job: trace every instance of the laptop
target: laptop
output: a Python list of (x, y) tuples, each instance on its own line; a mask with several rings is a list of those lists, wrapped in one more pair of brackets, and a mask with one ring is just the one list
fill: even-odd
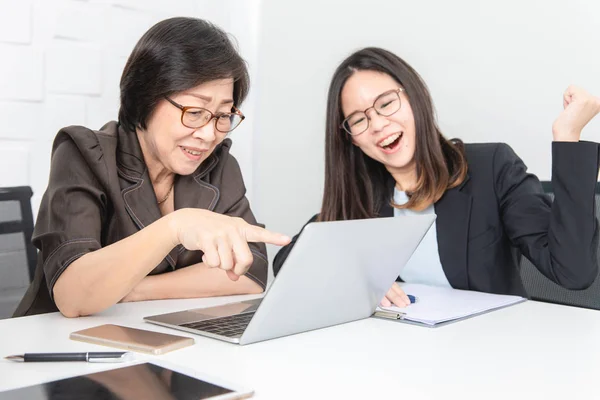
[(312, 223), (305, 227), (272, 284), (261, 299), (231, 303), (215, 307), (201, 308), (145, 317), (147, 322), (229, 342), (243, 345), (346, 323), (370, 317), (409, 259), (436, 218), (435, 214)]

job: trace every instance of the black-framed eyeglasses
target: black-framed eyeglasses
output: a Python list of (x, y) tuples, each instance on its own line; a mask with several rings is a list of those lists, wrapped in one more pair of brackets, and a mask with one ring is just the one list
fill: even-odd
[(397, 112), (401, 107), (401, 103), (400, 92), (404, 91), (403, 87), (381, 93), (375, 100), (372, 106), (362, 111), (358, 111), (354, 112), (344, 119), (340, 127), (344, 129), (349, 135), (356, 136), (362, 134), (369, 128), (370, 122), (370, 118), (367, 113), (372, 108), (378, 115), (388, 117)]
[(241, 111), (234, 106), (232, 106), (232, 112), (228, 113), (219, 113), (213, 114), (210, 110), (200, 107), (191, 107), (180, 105), (165, 95), (165, 99), (173, 105), (182, 111), (181, 118), (181, 123), (188, 128), (198, 129), (208, 124), (214, 119), (215, 121), (215, 129), (222, 133), (229, 133), (241, 124), (245, 117)]

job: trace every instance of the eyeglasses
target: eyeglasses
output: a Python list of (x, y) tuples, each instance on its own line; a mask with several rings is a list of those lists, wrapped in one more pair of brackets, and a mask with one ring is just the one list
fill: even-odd
[(214, 119), (215, 121), (215, 129), (222, 133), (228, 133), (238, 127), (245, 118), (241, 111), (234, 106), (232, 106), (233, 112), (227, 113), (220, 113), (214, 114), (209, 110), (204, 108), (183, 106), (177, 103), (165, 95), (165, 99), (173, 105), (182, 111), (181, 118), (181, 123), (188, 128), (198, 129), (208, 124)]
[(374, 109), (377, 114), (381, 116), (388, 117), (397, 112), (401, 107), (401, 103), (400, 92), (404, 91), (403, 87), (393, 90), (387, 91), (378, 96), (375, 100), (372, 107), (367, 108), (363, 111), (357, 111), (349, 115), (342, 123), (340, 127), (344, 129), (349, 135), (356, 136), (362, 134), (369, 128), (370, 122), (370, 117), (366, 114), (370, 109)]

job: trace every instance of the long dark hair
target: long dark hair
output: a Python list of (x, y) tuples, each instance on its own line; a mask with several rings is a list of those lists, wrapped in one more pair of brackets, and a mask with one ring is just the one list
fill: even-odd
[(223, 30), (209, 22), (198, 18), (176, 17), (158, 22), (141, 37), (130, 55), (123, 72), (120, 84), (121, 98), (119, 114), (119, 121), (127, 130), (135, 132), (136, 128), (146, 129), (147, 123), (157, 104), (167, 96), (193, 88), (203, 83), (219, 79), (234, 78), (234, 102), (238, 107), (249, 93), (249, 76), (245, 62), (239, 54), (228, 36)]
[(404, 89), (413, 111), (416, 135), (415, 153), (417, 185), (409, 194), (409, 200), (404, 206), (392, 205), (399, 208), (422, 209), (439, 200), (447, 189), (460, 185), (466, 177), (467, 165), (464, 153), (464, 146), (460, 140), (450, 141), (444, 138), (437, 125), (433, 103), (426, 84), (415, 70), (401, 58), (383, 49), (370, 47), (357, 51), (344, 60), (335, 71), (330, 85), (327, 104), (325, 186), (321, 213), (319, 219), (323, 221), (358, 219), (375, 217), (383, 203), (391, 201), (391, 182), (393, 178), (383, 165), (364, 154), (361, 149), (353, 144), (350, 137), (340, 126), (344, 118), (341, 106), (341, 92), (346, 82), (356, 71), (367, 70), (385, 73), (397, 81)]

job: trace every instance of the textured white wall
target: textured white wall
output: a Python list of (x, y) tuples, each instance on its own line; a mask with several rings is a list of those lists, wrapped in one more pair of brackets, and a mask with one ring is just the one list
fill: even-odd
[[(227, 0), (180, 0), (176, 1), (158, 0), (145, 1), (141, 0), (0, 0), (0, 113), (0, 186), (31, 185), (34, 191), (33, 206), (36, 211), (47, 182), (51, 142), (59, 128), (69, 125), (80, 124), (96, 129), (108, 121), (117, 118), (120, 76), (127, 57), (140, 36), (151, 26), (160, 20), (173, 16), (194, 16), (207, 19), (217, 24), (236, 38), (242, 54), (249, 63), (252, 75), (255, 68), (257, 24), (259, 1)], [(252, 176), (253, 92), (242, 108), (249, 118), (234, 133), (234, 154), (239, 158), (251, 196)]]

